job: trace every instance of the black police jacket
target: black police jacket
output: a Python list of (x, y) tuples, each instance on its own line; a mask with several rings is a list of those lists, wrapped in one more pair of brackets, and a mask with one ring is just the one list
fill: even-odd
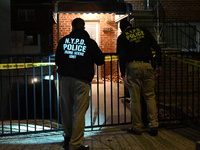
[(153, 57), (152, 50), (155, 50), (157, 58), (157, 66), (161, 66), (162, 64), (162, 56), (161, 49), (157, 42), (150, 32), (144, 28), (135, 27), (137, 28), (135, 28), (131, 27), (129, 28), (128, 28), (118, 37), (117, 42), (117, 52), (119, 56), (120, 63), (120, 67), (121, 75), (123, 78), (125, 75), (125, 71), (126, 65), (127, 63), (135, 60), (136, 61), (144, 61), (149, 62), (147, 61), (152, 61)]
[(94, 76), (94, 72), (95, 72), (94, 68), (94, 64), (99, 65), (103, 65), (104, 63), (104, 55), (100, 49), (99, 48), (97, 44), (94, 40), (90, 38), (89, 34), (85, 30), (81, 29), (75, 29), (68, 35), (64, 37), (59, 40), (56, 52), (55, 61), (55, 62), (58, 67), (57, 72), (62, 76), (67, 76), (76, 78), (82, 80), (86, 81), (91, 82)]

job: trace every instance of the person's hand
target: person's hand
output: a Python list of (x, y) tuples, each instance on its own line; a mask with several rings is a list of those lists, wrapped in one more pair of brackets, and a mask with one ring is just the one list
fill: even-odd
[(123, 80), (124, 84), (127, 88), (132, 87), (130, 83), (128, 81), (127, 77), (123, 77)]
[(162, 67), (158, 66), (160, 67), (156, 67), (155, 71), (155, 75), (156, 77), (162, 74), (163, 70)]

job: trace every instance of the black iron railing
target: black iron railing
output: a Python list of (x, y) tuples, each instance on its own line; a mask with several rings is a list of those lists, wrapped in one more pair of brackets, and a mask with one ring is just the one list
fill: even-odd
[[(0, 56), (0, 129), (0, 136), (7, 135), (52, 131), (57, 130), (62, 130), (62, 126), (60, 118), (59, 97), (59, 82), (54, 63), (54, 55), (32, 55), (30, 56)], [(186, 119), (195, 119), (200, 117), (200, 86), (199, 53), (183, 52), (170, 52), (165, 51), (163, 58), (163, 73), (157, 79), (157, 89), (156, 89), (159, 114), (159, 119), (161, 122), (165, 122), (174, 120), (179, 121)], [(96, 74), (91, 84), (90, 101), (90, 106), (86, 115), (86, 128), (92, 128), (131, 123), (131, 117), (128, 92), (124, 86), (120, 76), (118, 64), (118, 59), (115, 53), (107, 53), (104, 65), (96, 68)]]
[(189, 51), (198, 52), (200, 51), (199, 47), (200, 47), (199, 37), (200, 33), (200, 31), (197, 30), (195, 25), (192, 25), (179, 19), (166, 19), (164, 23), (163, 21), (164, 28), (163, 26), (163, 41), (165, 41), (166, 45), (166, 47), (177, 48), (181, 49), (183, 51)]

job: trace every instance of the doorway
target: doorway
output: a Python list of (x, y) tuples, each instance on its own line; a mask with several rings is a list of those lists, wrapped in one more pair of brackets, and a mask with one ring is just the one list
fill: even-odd
[(89, 33), (90, 37), (96, 41), (99, 46), (99, 38), (100, 40), (99, 35), (99, 22), (95, 21), (85, 21), (85, 30)]
[[(85, 30), (89, 33), (90, 37), (91, 38), (97, 42), (98, 46), (99, 46), (100, 41), (99, 40), (100, 38), (99, 29), (100, 31), (99, 26), (99, 22), (97, 21), (85, 21)], [(100, 74), (100, 67), (97, 67), (95, 64), (95, 73), (94, 80), (97, 80), (97, 72), (99, 76), (99, 78), (101, 77)], [(98, 68), (98, 72), (97, 70)]]

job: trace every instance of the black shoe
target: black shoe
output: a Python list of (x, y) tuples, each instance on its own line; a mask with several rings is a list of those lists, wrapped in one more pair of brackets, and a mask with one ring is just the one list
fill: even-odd
[(152, 127), (154, 128), (150, 128), (149, 134), (152, 136), (157, 136), (158, 134), (158, 128), (156, 127)]
[(135, 130), (131, 128), (127, 130), (127, 132), (133, 134), (137, 135), (141, 135), (143, 133), (141, 131)]
[(77, 150), (89, 150), (89, 146), (87, 145), (83, 146), (85, 145), (81, 145)]
[(69, 144), (70, 138), (69, 137), (65, 137), (64, 140), (63, 148), (66, 150), (69, 150)]

